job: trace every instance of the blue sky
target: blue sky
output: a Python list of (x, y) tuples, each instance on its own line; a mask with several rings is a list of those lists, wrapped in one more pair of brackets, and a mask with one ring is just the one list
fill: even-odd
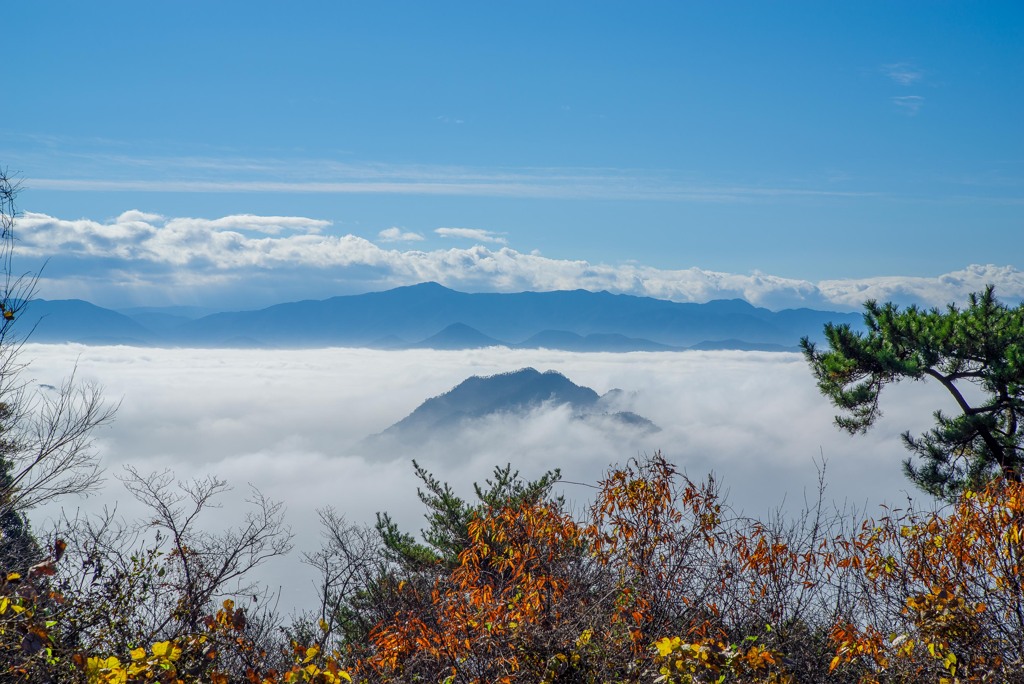
[(39, 293), (46, 298), (80, 297), (111, 306), (186, 304), (239, 308), (378, 289), (429, 279), (470, 291), (584, 287), (696, 301), (737, 295), (764, 306), (854, 307), (867, 296), (938, 304), (994, 281), (1007, 299), (1024, 298), (1024, 5), (1012, 2), (687, 3), (681, 2), (495, 3), (37, 2), (4, 7), (6, 73), (0, 131), (0, 164), (21, 177), (20, 259), (29, 267), (49, 259)]

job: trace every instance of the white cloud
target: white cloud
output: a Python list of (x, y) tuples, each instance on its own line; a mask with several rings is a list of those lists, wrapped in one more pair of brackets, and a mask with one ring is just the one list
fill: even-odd
[(480, 229), (446, 227), (436, 228), (434, 232), (444, 238), (455, 238), (466, 239), (481, 242), (500, 244), (507, 244), (507, 240), (494, 232)]
[(245, 214), (225, 217), (207, 222), (212, 230), (241, 230), (276, 235), (287, 232), (302, 232), (316, 234), (331, 225), (329, 221), (297, 217), (263, 216)]
[[(56, 219), (42, 214), (27, 213), (17, 221), (21, 240), (17, 251), (28, 255), (118, 258), (130, 261), (178, 266), (205, 265), (221, 271), (251, 267), (271, 268), (276, 265), (315, 266), (342, 265), (373, 260), (378, 248), (367, 240), (352, 235), (334, 236), (319, 234), (330, 222), (300, 217), (259, 217), (242, 215), (213, 220), (197, 218), (167, 218), (139, 212), (127, 212), (107, 223), (84, 219), (69, 221)], [(294, 234), (279, 236), (275, 234), (286, 230)], [(264, 235), (252, 236), (245, 233), (260, 233)]]
[(892, 97), (891, 100), (899, 109), (909, 116), (913, 116), (917, 114), (923, 106), (924, 102), (924, 98), (916, 95), (911, 95), (907, 96), (900, 96)]
[[(288, 521), (297, 534), (296, 551), (314, 549), (319, 542), (314, 510), (331, 504), (354, 522), (373, 522), (375, 512), (387, 510), (411, 532), (423, 527), (411, 457), (468, 496), (471, 483), (487, 477), (494, 466), (510, 463), (529, 478), (559, 466), (567, 480), (593, 484), (609, 465), (658, 449), (695, 479), (717, 472), (734, 506), (758, 516), (784, 500), (797, 507), (816, 482), (813, 462), (822, 452), (829, 460), (829, 495), (857, 503), (900, 500), (906, 483), (900, 472), (900, 431), (925, 429), (935, 408), (955, 410), (941, 389), (927, 382), (900, 386), (882, 396), (886, 415), (868, 435), (852, 437), (832, 426), (833, 409), (820, 395), (800, 355), (727, 352), (588, 354), (538, 350), (401, 351), (386, 352), (358, 349), (282, 350), (209, 350), (27, 345), (24, 352), (36, 382), (56, 385), (77, 363), (79, 379), (98, 381), (121, 406), (116, 422), (98, 433), (99, 448), (109, 472), (116, 475), (122, 463), (132, 463), (144, 472), (171, 467), (184, 479), (211, 473), (227, 479), (236, 489), (223, 511), (235, 513), (250, 483), (287, 506)], [(480, 423), (451, 440), (414, 445), (394, 453), (367, 453), (358, 442), (404, 417), (426, 398), (443, 393), (470, 375), (487, 375), (529, 366), (558, 372), (601, 393), (613, 388), (636, 391), (633, 408), (664, 429), (651, 436), (603, 432), (560, 411), (539, 411), (525, 418), (496, 418)], [(268, 570), (273, 586), (284, 586), (283, 606), (307, 600), (305, 571), (296, 554)], [(104, 494), (81, 504), (91, 511), (118, 500), (121, 513), (138, 515), (112, 477)], [(567, 485), (564, 494), (582, 506), (591, 490)], [(32, 516), (38, 526), (51, 510)]]
[(891, 80), (900, 85), (905, 86), (913, 85), (922, 79), (924, 75), (922, 71), (909, 62), (901, 62), (884, 65), (882, 70)]
[(988, 284), (995, 284), (997, 296), (1008, 301), (1021, 301), (1024, 297), (1024, 272), (1010, 266), (970, 265), (963, 269), (933, 277), (877, 277), (873, 278), (819, 281), (818, 287), (826, 301), (849, 308), (857, 308), (867, 299), (940, 306), (950, 302), (965, 302), (969, 293), (981, 291)]
[[(772, 309), (799, 307), (857, 309), (866, 298), (937, 306), (966, 299), (967, 294), (994, 283), (999, 296), (1009, 301), (1024, 299), (1024, 273), (1011, 265), (971, 265), (961, 270), (929, 277), (894, 276), (812, 281), (757, 272), (740, 274), (695, 268), (663, 269), (636, 263), (609, 264), (546, 257), (536, 252), (524, 253), (506, 246), (491, 247), (483, 245), (426, 251), (385, 248), (357, 235), (331, 235), (325, 221), (296, 217), (229, 216), (221, 219), (171, 218), (131, 211), (109, 221), (65, 220), (28, 212), (17, 221), (19, 255), (53, 259), (40, 282), (40, 295), (49, 299), (81, 297), (105, 306), (178, 303), (252, 308), (295, 299), (319, 298), (349, 292), (363, 292), (429, 281), (468, 291), (499, 291), (584, 289), (655, 297), (684, 303), (736, 297)], [(502, 239), (485, 230), (442, 228), (449, 237)]]
[(425, 240), (423, 236), (414, 232), (404, 231), (397, 227), (392, 227), (378, 232), (378, 240), (382, 242), (399, 242), (420, 241)]

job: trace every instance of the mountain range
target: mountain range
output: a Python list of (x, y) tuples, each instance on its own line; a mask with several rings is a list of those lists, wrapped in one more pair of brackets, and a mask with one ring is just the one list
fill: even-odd
[(578, 351), (671, 351), (691, 348), (779, 351), (795, 349), (801, 336), (819, 339), (825, 322), (860, 324), (861, 315), (808, 309), (768, 310), (740, 300), (720, 300), (699, 304), (584, 290), (510, 293), (462, 293), (431, 282), (379, 292), (278, 304), (257, 310), (210, 313), (201, 309), (180, 307), (110, 310), (79, 300), (33, 300), (22, 314), (17, 330), (32, 331), (32, 341), (151, 346), (259, 347), (279, 348), (341, 346), (390, 349), (411, 348), (462, 349), (500, 345), (516, 348), (545, 348)]

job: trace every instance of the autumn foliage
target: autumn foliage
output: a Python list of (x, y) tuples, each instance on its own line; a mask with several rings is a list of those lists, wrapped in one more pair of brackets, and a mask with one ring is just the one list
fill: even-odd
[(855, 522), (838, 514), (828, 518), (818, 506), (796, 521), (767, 523), (732, 515), (712, 481), (696, 485), (658, 456), (608, 473), (587, 516), (577, 521), (552, 501), (486, 510), (470, 527), (470, 542), (455, 568), (436, 577), (431, 587), (376, 627), (371, 635), (373, 657), (359, 666), (359, 676), (376, 681), (633, 681), (836, 682), (1014, 681), (1024, 662), (1020, 509), (1024, 490), (1019, 483), (995, 482), (980, 492), (967, 492), (952, 506), (939, 511), (890, 510), (883, 519)]
[[(753, 520), (732, 513), (713, 480), (693, 483), (658, 455), (608, 471), (588, 509), (574, 516), (557, 496), (510, 497), (506, 506), (492, 499), (468, 517), (462, 549), (453, 560), (410, 563), (389, 555), (353, 557), (350, 562), (372, 564), (342, 611), (340, 602), (303, 628), (282, 626), (272, 637), (230, 599), (215, 605), (191, 628), (164, 639), (134, 641), (129, 625), (110, 621), (118, 636), (96, 626), (78, 631), (80, 603), (59, 572), (69, 561), (66, 543), (55, 543), (48, 558), (20, 572), (8, 571), (0, 589), (0, 680), (14, 682), (194, 682), (268, 684), (299, 682), (709, 682), (998, 682), (1024, 680), (1024, 485), (998, 480), (940, 510), (885, 509), (881, 518), (856, 521), (816, 506), (794, 519)], [(167, 576), (181, 560), (169, 554), (142, 563), (156, 576)], [(355, 626), (359, 614), (377, 618), (363, 634)]]

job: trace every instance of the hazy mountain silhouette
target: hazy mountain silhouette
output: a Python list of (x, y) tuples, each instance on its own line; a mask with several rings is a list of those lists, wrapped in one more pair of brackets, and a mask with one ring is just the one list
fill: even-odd
[(158, 337), (152, 330), (129, 317), (117, 312), (97, 306), (82, 300), (47, 300), (37, 299), (29, 302), (16, 320), (14, 329), (17, 335), (30, 335), (30, 341), (52, 343), (75, 342), (90, 344), (121, 344), (141, 346), (154, 343)]
[(471, 327), (461, 323), (455, 323), (448, 326), (436, 334), (420, 342), (410, 346), (410, 348), (425, 348), (455, 350), (487, 347), (492, 346), (506, 346), (508, 344), (490, 337)]
[(788, 346), (770, 343), (748, 342), (743, 340), (733, 339), (726, 340), (708, 340), (689, 347), (692, 350), (702, 350), (706, 351), (715, 350), (765, 351), (774, 352), (796, 352), (800, 350), (796, 345)]
[[(569, 291), (471, 294), (453, 291), (433, 282), (372, 293), (282, 304), (255, 311), (213, 314), (184, 324), (177, 330), (182, 341), (211, 344), (230, 336), (245, 335), (271, 346), (315, 346), (319, 345), (368, 346), (384, 338), (425, 341), (456, 323), (465, 326), (490, 339), (506, 343), (525, 340), (548, 331), (562, 331), (583, 337), (586, 350), (644, 349), (654, 345), (683, 348), (709, 340), (737, 340), (747, 343), (795, 346), (804, 334), (818, 339), (825, 322), (860, 324), (860, 315), (802, 309), (774, 312), (735, 299), (701, 304), (684, 304), (650, 298), (579, 290)], [(622, 337), (643, 341), (632, 345), (624, 344)], [(569, 345), (579, 347), (580, 342), (574, 339)], [(449, 336), (441, 336), (447, 345)]]
[(678, 351), (683, 348), (658, 343), (650, 340), (629, 337), (615, 333), (592, 333), (584, 336), (566, 330), (545, 330), (514, 346), (521, 348), (542, 348), (584, 352), (593, 351), (619, 352), (640, 351)]
[(42, 320), (36, 340), (50, 342), (121, 342), (135, 344), (194, 346), (229, 346), (244, 341), (246, 346), (285, 347), (352, 346), (462, 349), (499, 344), (524, 348), (542, 347), (578, 351), (666, 351), (706, 344), (718, 348), (765, 349), (793, 349), (803, 335), (819, 340), (825, 322), (861, 324), (861, 315), (799, 309), (773, 312), (736, 299), (697, 304), (679, 303), (650, 298), (579, 290), (571, 291), (469, 294), (451, 290), (433, 282), (380, 292), (279, 304), (258, 310), (215, 313), (196, 317), (202, 310), (179, 307), (128, 309), (122, 314), (78, 300), (31, 302), (26, 320)]

